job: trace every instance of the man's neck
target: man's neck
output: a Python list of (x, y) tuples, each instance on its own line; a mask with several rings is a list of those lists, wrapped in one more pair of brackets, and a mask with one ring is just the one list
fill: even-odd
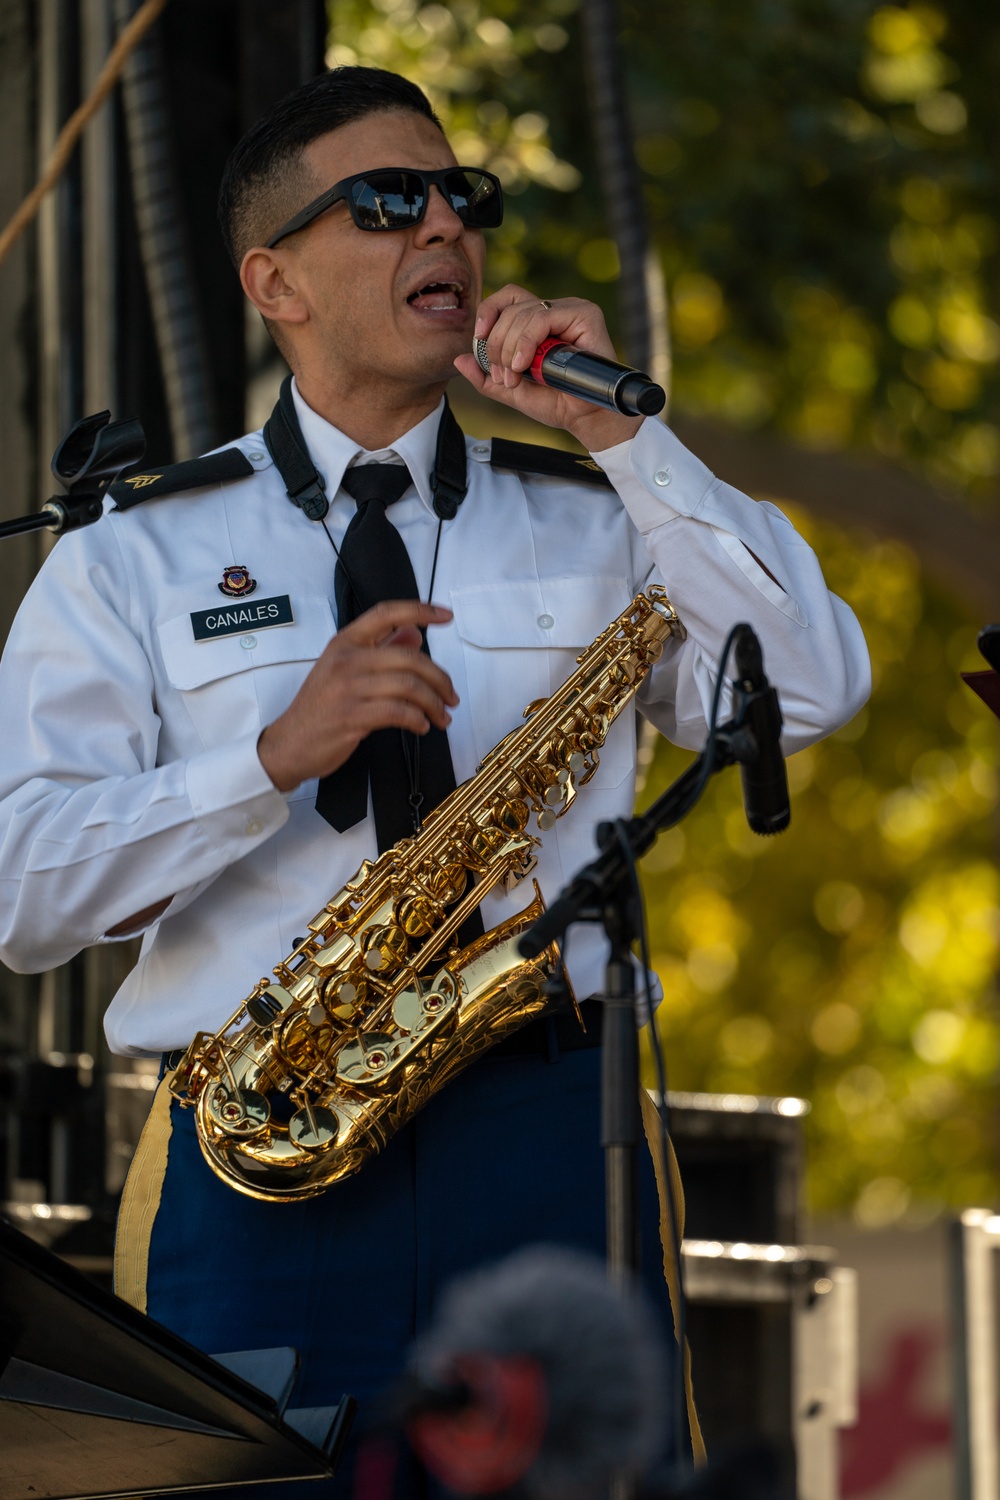
[(446, 387), (445, 381), (431, 387), (400, 389), (382, 385), (377, 389), (367, 387), (345, 391), (334, 382), (320, 377), (296, 373), (296, 385), (302, 398), (310, 408), (368, 452), (387, 448), (431, 413), (439, 403)]

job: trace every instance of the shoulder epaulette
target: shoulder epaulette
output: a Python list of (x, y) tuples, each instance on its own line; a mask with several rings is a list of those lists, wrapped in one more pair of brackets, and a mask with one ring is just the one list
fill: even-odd
[(145, 501), (180, 492), (248, 476), (255, 472), (253, 465), (238, 448), (229, 448), (216, 453), (162, 467), (156, 470), (129, 475), (111, 485), (108, 492), (120, 512)]
[(490, 467), (573, 480), (600, 487), (613, 488), (608, 476), (590, 456), (569, 451), (494, 437), (491, 446)]

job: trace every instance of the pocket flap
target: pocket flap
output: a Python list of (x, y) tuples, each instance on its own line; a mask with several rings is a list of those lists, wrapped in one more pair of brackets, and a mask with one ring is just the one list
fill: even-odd
[(173, 687), (184, 692), (257, 667), (297, 661), (315, 661), (336, 632), (330, 603), (320, 596), (291, 600), (293, 619), (289, 625), (248, 627), (246, 633), (195, 641), (190, 612), (175, 616), (156, 627), (167, 679)]
[(632, 596), (626, 579), (618, 576), (576, 577), (500, 583), (450, 591), (458, 633), (467, 644), (484, 648), (581, 649), (589, 645), (598, 634), (626, 608)]

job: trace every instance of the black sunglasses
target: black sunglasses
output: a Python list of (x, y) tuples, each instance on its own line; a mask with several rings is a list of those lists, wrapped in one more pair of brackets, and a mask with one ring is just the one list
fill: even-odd
[(307, 225), (338, 201), (345, 200), (356, 227), (368, 231), (404, 229), (419, 223), (425, 216), (431, 185), (436, 184), (451, 207), (464, 225), (479, 229), (498, 227), (503, 217), (503, 199), (500, 180), (491, 173), (468, 167), (453, 167), (429, 172), (409, 168), (385, 169), (356, 174), (339, 182), (314, 200), (280, 228), (265, 244), (270, 249), (285, 237)]

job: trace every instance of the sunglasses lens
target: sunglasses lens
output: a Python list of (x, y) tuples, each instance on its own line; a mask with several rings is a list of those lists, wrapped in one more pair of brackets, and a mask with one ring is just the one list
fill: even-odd
[(448, 194), (452, 207), (464, 223), (472, 227), (485, 228), (496, 227), (501, 223), (503, 210), (499, 184), (492, 176), (470, 170), (460, 169), (449, 175), (446, 181)]
[(394, 171), (371, 173), (363, 179), (356, 181), (351, 188), (353, 216), (359, 227), (372, 230), (401, 228), (418, 221), (423, 210), (425, 196), (423, 183), (419, 177), (413, 174)]
[[(389, 170), (367, 174), (353, 183), (350, 189), (351, 210), (355, 222), (361, 229), (376, 230), (404, 228), (419, 221), (424, 211), (426, 195), (425, 182), (421, 176), (412, 172)], [(454, 211), (467, 226), (479, 228), (495, 227), (502, 222), (503, 208), (499, 183), (491, 175), (472, 170), (459, 169), (448, 172), (444, 180), (446, 195)]]

